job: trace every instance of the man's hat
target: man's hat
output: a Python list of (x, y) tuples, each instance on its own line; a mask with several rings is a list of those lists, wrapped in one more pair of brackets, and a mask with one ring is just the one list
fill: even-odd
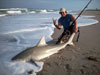
[(66, 12), (66, 9), (65, 8), (61, 8), (60, 11), (61, 12)]

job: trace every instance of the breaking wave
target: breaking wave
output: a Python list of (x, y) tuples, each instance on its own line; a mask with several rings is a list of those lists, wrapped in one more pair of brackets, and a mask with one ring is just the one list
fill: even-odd
[(4, 14), (15, 14), (28, 13), (44, 13), (57, 12), (59, 10), (52, 10), (40, 9), (33, 9), (21, 8), (11, 8), (9, 9), (0, 9), (0, 13), (2, 14), (6, 13)]

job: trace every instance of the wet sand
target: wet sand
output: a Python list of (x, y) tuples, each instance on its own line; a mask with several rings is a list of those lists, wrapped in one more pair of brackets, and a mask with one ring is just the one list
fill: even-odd
[[(79, 42), (75, 42), (75, 38), (74, 40), (75, 46), (65, 46), (67, 47), (63, 49), (56, 54), (53, 55), (48, 58), (45, 59), (44, 63), (45, 63), (43, 67), (43, 70), (36, 75), (100, 75), (100, 11), (94, 11), (90, 10), (92, 11), (86, 11), (82, 14), (86, 15), (97, 16), (93, 18), (99, 21), (99, 23), (93, 25), (82, 27), (80, 27), (80, 32), (81, 32), (79, 40)], [(60, 35), (62, 31), (61, 29), (60, 31), (56, 29), (55, 28), (54, 33), (52, 36), (54, 40), (55, 41), (56, 41), (59, 35)]]

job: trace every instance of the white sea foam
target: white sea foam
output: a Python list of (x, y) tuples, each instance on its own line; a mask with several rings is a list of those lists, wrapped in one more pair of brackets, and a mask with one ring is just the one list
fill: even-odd
[(17, 10), (8, 10), (7, 13), (10, 14), (21, 14), (21, 11)]
[(41, 13), (47, 13), (47, 10), (40, 10)]
[(78, 21), (78, 25), (79, 27), (84, 26), (92, 25), (98, 23), (98, 21), (93, 19), (82, 19), (80, 20), (80, 18)]
[(0, 14), (0, 17), (8, 15), (6, 14)]
[(31, 13), (37, 13), (34, 11), (30, 11), (32, 12), (28, 12)]
[(28, 32), (32, 32), (38, 30), (48, 29), (47, 28), (47, 27), (43, 28), (35, 28), (23, 29), (12, 31), (1, 33), (0, 34), (11, 34), (18, 33), (22, 33), (25, 32), (23, 33)]
[(11, 8), (7, 9), (0, 9), (1, 12), (2, 10), (3, 14), (15, 14), (28, 13), (33, 13), (31, 14), (38, 13), (51, 13), (60, 12), (57, 10), (52, 10), (40, 9), (33, 9), (21, 8)]
[(87, 19), (91, 18), (94, 18), (96, 16), (93, 16), (84, 15), (80, 16), (80, 18), (86, 19), (89, 18)]

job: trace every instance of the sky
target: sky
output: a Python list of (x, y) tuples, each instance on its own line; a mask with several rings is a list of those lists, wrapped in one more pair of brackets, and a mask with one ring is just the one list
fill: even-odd
[[(90, 1), (88, 0), (0, 0), (0, 8), (31, 8), (38, 9), (36, 8), (41, 9), (58, 9), (63, 7), (68, 9), (69, 10), (80, 10), (85, 7), (85, 5)], [(100, 9), (100, 5), (99, 7), (100, 3), (100, 0), (92, 0), (92, 1), (88, 8), (91, 9), (96, 9), (96, 8)]]

